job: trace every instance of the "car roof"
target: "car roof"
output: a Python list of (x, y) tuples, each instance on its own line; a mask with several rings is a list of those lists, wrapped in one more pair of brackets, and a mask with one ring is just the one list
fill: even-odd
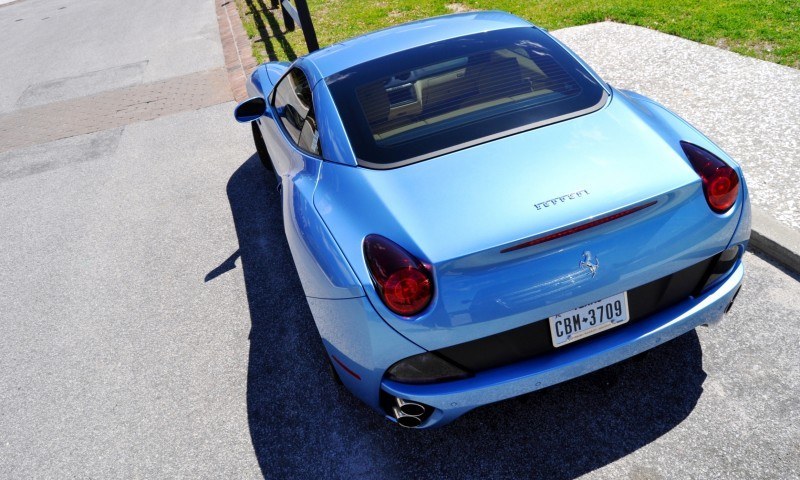
[(436, 42), (473, 34), (510, 28), (529, 27), (533, 24), (508, 13), (499, 11), (480, 11), (446, 15), (403, 24), (376, 31), (335, 44), (307, 55), (302, 63), (315, 67), (320, 78), (324, 78), (362, 63), (405, 50)]

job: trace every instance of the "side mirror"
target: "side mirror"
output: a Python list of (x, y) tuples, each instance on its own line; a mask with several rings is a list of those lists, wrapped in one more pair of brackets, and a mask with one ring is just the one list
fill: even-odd
[(237, 105), (234, 111), (234, 115), (237, 121), (241, 123), (248, 123), (256, 120), (265, 114), (266, 110), (266, 100), (262, 97), (253, 97)]

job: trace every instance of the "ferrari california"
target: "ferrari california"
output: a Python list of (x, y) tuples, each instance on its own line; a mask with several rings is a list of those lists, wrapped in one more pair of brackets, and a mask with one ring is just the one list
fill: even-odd
[(750, 211), (747, 189), (740, 167), (704, 135), (660, 104), (633, 92), (615, 89), (548, 32), (505, 12), (475, 12), (438, 17), (388, 28), (320, 49), (291, 63), (273, 61), (259, 66), (246, 83), (250, 98), (235, 107), (236, 120), (251, 124), (258, 156), (277, 179), (287, 240), (307, 301), (326, 350), (334, 378), (372, 408), (403, 427), (422, 428), (444, 425), (474, 408), (551, 386), (632, 357), (701, 326), (717, 323), (733, 303), (744, 277), (742, 258), (750, 236)]

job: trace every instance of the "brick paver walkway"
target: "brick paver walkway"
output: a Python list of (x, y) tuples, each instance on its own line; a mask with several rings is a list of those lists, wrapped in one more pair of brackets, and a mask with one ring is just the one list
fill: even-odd
[(20, 110), (0, 116), (0, 152), (60, 139), (122, 126), (136, 122), (150, 120), (173, 113), (198, 109), (232, 100), (225, 69), (215, 69), (208, 71), (181, 76), (161, 81), (108, 91), (98, 94)]

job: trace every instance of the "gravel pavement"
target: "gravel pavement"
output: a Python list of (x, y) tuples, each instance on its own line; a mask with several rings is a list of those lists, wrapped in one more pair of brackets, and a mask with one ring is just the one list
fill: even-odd
[(797, 178), (800, 167), (800, 70), (752, 58), (644, 28), (608, 22), (558, 30), (552, 33), (575, 51), (607, 81), (618, 88), (633, 90), (650, 97), (666, 106), (700, 129), (742, 165), (749, 185), (752, 203), (766, 211), (788, 227), (800, 232), (800, 183)]

